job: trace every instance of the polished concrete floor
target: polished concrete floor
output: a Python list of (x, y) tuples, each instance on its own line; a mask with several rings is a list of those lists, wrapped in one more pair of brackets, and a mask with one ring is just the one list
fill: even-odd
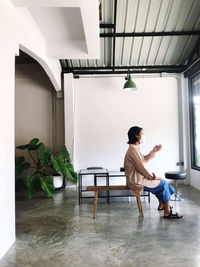
[(157, 210), (157, 201), (152, 195), (150, 205), (147, 200), (142, 199), (144, 214), (143, 220), (138, 214), (137, 206), (135, 198), (130, 201), (115, 201), (109, 204), (99, 202), (96, 221), (92, 218), (93, 208), (93, 203), (89, 200), (84, 200), (81, 206), (78, 205), (77, 196), (77, 191), (72, 189), (56, 192), (53, 199), (49, 199), (39, 196), (32, 200), (27, 200), (22, 196), (17, 198), (16, 205), (16, 242), (0, 262), (0, 267), (32, 267), (30, 266), (39, 267), (70, 267), (77, 266), (81, 267), (94, 266), (100, 266), (113, 267), (120, 266), (124, 267), (133, 266), (139, 267), (148, 266), (179, 266), (181, 267), (200, 266), (200, 191), (188, 186), (179, 186), (181, 194), (185, 196), (181, 202), (172, 203), (175, 209), (184, 214), (184, 218), (180, 220), (167, 220), (162, 218), (162, 212)]

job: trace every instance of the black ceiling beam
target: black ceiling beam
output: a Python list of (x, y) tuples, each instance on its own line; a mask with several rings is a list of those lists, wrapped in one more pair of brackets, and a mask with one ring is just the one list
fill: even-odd
[(114, 24), (102, 24), (102, 22), (99, 26), (101, 27), (99, 28), (114, 28)]
[[(120, 70), (124, 69), (129, 70), (135, 70), (140, 69), (138, 70), (151, 69), (182, 69), (182, 71), (185, 67), (185, 65), (146, 65), (148, 66), (142, 65), (138, 65), (140, 66), (115, 66), (115, 69)], [(100, 70), (110, 70), (114, 67), (111, 66), (105, 67), (98, 66), (100, 67), (75, 67), (63, 68), (63, 72), (83, 71)]]
[(112, 67), (113, 67), (112, 69), (114, 72), (115, 68), (115, 55), (116, 39), (116, 25), (117, 9), (117, 0), (115, 0), (114, 5), (114, 21), (113, 36), (113, 63)]
[(108, 74), (127, 74), (127, 70), (129, 70), (130, 73), (141, 73), (139, 74), (146, 73), (160, 73), (164, 72), (169, 73), (179, 73), (183, 71), (183, 67), (182, 65), (180, 66), (164, 66), (166, 67), (160, 66), (148, 68), (147, 66), (141, 66), (137, 68), (133, 69), (128, 68), (123, 70), (117, 70), (113, 71), (112, 69), (108, 70), (102, 69), (93, 69), (95, 70), (89, 69), (85, 70), (81, 69), (77, 70), (67, 69), (69, 70), (63, 70), (63, 73), (67, 73), (71, 72), (75, 75), (90, 75), (97, 74), (95, 75)]
[[(141, 32), (123, 33), (115, 33), (115, 37), (148, 37), (165, 36), (187, 36), (196, 35), (200, 35), (200, 31), (172, 31), (170, 32)], [(100, 37), (114, 37), (114, 33), (100, 33)]]
[[(110, 70), (112, 71), (77, 71), (73, 72), (73, 75), (107, 75), (122, 74), (126, 74), (127, 76), (127, 71), (114, 71)], [(160, 70), (162, 69), (157, 70), (159, 69), (146, 70), (144, 71), (138, 70), (131, 71), (128, 73), (132, 74), (136, 74), (157, 73), (181, 73), (182, 71), (182, 69), (178, 69), (178, 67), (176, 70), (170, 69)]]

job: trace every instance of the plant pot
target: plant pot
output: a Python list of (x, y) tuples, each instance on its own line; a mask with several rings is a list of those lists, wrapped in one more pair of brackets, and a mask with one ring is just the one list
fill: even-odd
[(60, 189), (65, 188), (65, 180), (63, 176), (53, 176), (53, 181), (55, 189)]

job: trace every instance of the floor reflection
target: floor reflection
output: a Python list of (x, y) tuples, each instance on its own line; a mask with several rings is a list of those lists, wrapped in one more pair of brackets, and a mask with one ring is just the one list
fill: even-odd
[(151, 204), (146, 200), (142, 199), (142, 203), (144, 212), (144, 218), (139, 216), (137, 205), (135, 198), (130, 201), (126, 200), (121, 201), (112, 199), (111, 204), (107, 204), (102, 201), (98, 204), (96, 221), (93, 218), (93, 204), (91, 200), (84, 200), (81, 206), (78, 205), (78, 192), (74, 188), (63, 190), (56, 192), (53, 199), (48, 199), (41, 195), (29, 201), (25, 196), (17, 196), (16, 205), (16, 226), (17, 238), (16, 242), (0, 262), (0, 267), (24, 266), (47, 267), (64, 266), (115, 266), (164, 266), (200, 266), (200, 191), (188, 186), (179, 186), (179, 191), (184, 197), (182, 201), (178, 202), (171, 202), (173, 209), (183, 214), (184, 218), (180, 220), (167, 220), (163, 219), (163, 211), (157, 211), (157, 200), (151, 195)]

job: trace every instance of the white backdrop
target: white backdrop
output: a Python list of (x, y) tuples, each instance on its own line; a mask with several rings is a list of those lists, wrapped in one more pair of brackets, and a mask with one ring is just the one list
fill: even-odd
[(90, 166), (101, 166), (106, 168), (111, 171), (118, 171), (123, 164), (124, 156), (128, 147), (127, 142), (127, 132), (129, 128), (135, 125), (142, 127), (146, 136), (146, 142), (142, 149), (143, 153), (148, 153), (155, 144), (162, 144), (163, 148), (152, 161), (148, 163), (148, 168), (163, 178), (165, 171), (177, 170), (176, 163), (179, 159), (178, 108), (178, 87), (177, 81), (174, 77), (162, 78), (136, 78), (133, 80), (137, 83), (138, 90), (133, 92), (123, 92), (122, 88), (125, 80), (121, 77), (108, 77), (106, 78), (82, 78), (74, 80), (75, 100), (75, 108), (74, 125), (75, 129), (74, 138), (74, 163), (77, 171)]

